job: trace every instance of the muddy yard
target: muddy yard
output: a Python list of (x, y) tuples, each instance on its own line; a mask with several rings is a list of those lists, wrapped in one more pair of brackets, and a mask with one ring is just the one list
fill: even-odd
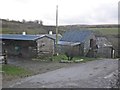
[[(5, 81), (8, 83), (2, 82), (4, 83), (3, 87), (16, 88), (52, 88), (88, 88), (106, 88), (111, 87), (111, 83), (110, 82), (115, 80), (113, 77), (115, 72), (118, 68), (118, 60), (114, 59), (104, 59), (100, 60), (97, 60), (89, 62), (83, 63), (73, 63), (69, 64), (54, 62), (47, 62), (29, 61), (29, 62), (25, 60), (26, 61), (19, 61), (19, 60), (13, 63), (11, 60), (11, 64), (19, 63), (15, 65), (21, 66), (34, 72), (36, 75), (31, 76), (21, 79), (17, 80), (17, 79), (13, 81)], [(23, 64), (19, 62), (24, 62), (24, 64)], [(34, 70), (38, 71), (35, 73), (35, 71)], [(38, 74), (38, 73), (42, 73), (40, 74)], [(26, 63), (28, 64), (25, 64)], [(61, 68), (62, 67), (64, 68)], [(58, 69), (59, 68), (61, 69)], [(44, 70), (41, 70), (42, 69)]]
[(35, 75), (40, 74), (51, 71), (65, 67), (70, 67), (77, 64), (78, 63), (68, 63), (70, 64), (66, 63), (60, 63), (57, 61), (52, 62), (50, 61), (46, 61), (42, 60), (44, 61), (36, 60), (27, 59), (23, 58), (25, 59), (21, 58), (14, 58), (16, 57), (8, 59), (8, 63), (9, 65), (13, 65), (18, 66), (25, 69), (26, 70), (30, 71), (32, 73), (29, 75), (27, 75), (23, 77), (19, 77), (15, 78), (13, 77), (11, 78), (10, 76), (11, 79), (7, 79), (9, 78), (9, 76), (4, 76), (3, 74), (3, 82), (2, 83), (3, 87), (7, 87), (12, 84), (18, 81), (23, 78)]

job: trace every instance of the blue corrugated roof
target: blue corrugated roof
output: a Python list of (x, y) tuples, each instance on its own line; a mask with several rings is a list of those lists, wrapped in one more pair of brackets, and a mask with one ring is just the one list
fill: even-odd
[(14, 34), (2, 34), (1, 36), (0, 34), (0, 39), (5, 39), (18, 40), (35, 40), (45, 36), (46, 35), (28, 35)]
[(86, 39), (87, 38), (92, 34), (92, 32), (88, 30), (69, 30), (71, 31), (67, 31), (60, 40), (61, 41), (74, 42), (84, 42)]

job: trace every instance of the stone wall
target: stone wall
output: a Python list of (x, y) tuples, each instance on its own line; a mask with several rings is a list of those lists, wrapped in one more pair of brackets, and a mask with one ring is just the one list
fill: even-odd
[(49, 54), (54, 54), (55, 49), (54, 51), (55, 47), (55, 41), (53, 39), (46, 37), (44, 37), (38, 40), (37, 41), (37, 49), (39, 54), (43, 53), (47, 53), (46, 54), (48, 53)]

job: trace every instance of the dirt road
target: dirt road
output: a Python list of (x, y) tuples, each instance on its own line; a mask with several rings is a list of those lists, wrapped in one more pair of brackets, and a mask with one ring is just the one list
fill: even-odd
[(63, 68), (48, 72), (41, 74), (36, 75), (23, 79), (20, 81), (8, 87), (15, 88), (98, 88), (109, 87), (110, 85), (109, 80), (110, 82), (111, 77), (112, 77), (114, 72), (118, 69), (118, 60), (112, 59), (105, 59), (101, 60), (98, 60), (85, 63), (74, 65), (76, 66), (67, 67)]

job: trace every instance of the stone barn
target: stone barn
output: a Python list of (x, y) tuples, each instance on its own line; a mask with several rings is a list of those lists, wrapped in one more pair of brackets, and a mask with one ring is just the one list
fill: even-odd
[(58, 43), (59, 45), (59, 52), (62, 53), (69, 54), (67, 55), (74, 56), (84, 56), (93, 57), (95, 56), (96, 44), (96, 39), (93, 33), (91, 32), (93, 31), (87, 30), (72, 30), (65, 32), (65, 33), (61, 39), (60, 39)]
[(55, 40), (54, 39), (49, 37), (45, 35), (27, 35), (11, 34), (2, 34), (1, 36), (0, 34), (0, 38), (2, 41), (2, 50), (7, 50), (8, 57), (9, 56), (13, 56), (28, 57), (35, 57), (40, 54), (54, 54), (55, 42)]
[(97, 42), (98, 48), (97, 55), (98, 57), (107, 58), (114, 58), (115, 56), (115, 49), (114, 49), (112, 44), (106, 39), (108, 38), (102, 37), (97, 37), (96, 44)]

